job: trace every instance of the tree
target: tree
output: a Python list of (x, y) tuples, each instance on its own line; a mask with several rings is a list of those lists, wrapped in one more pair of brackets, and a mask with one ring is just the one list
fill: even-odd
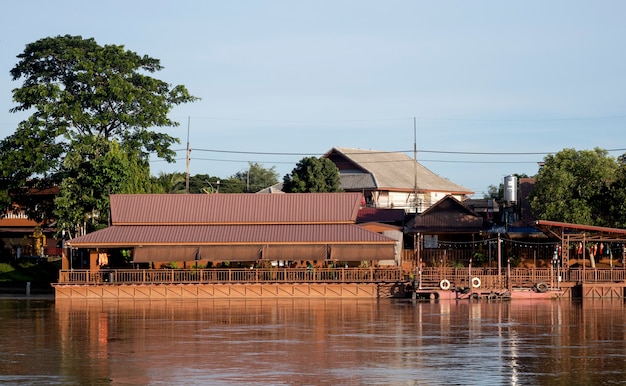
[(283, 191), (289, 193), (335, 192), (343, 191), (340, 187), (340, 181), (339, 170), (333, 162), (326, 158), (306, 157), (300, 160), (291, 173), (284, 176), (283, 181)]
[(275, 167), (265, 168), (260, 164), (256, 162), (249, 162), (248, 169), (242, 170), (233, 175), (231, 178), (242, 182), (243, 186), (243, 192), (249, 193), (250, 192), (255, 192), (276, 184), (278, 181), (278, 172), (276, 172)]
[(536, 217), (541, 219), (599, 226), (608, 226), (612, 225), (607, 209), (611, 201), (609, 197), (612, 185), (616, 179), (618, 166), (615, 160), (605, 150), (597, 149), (577, 151), (573, 149), (565, 149), (555, 154), (545, 157), (544, 164), (536, 176), (535, 187), (530, 196), (531, 207)]
[(614, 183), (610, 187), (608, 196), (607, 211), (611, 226), (621, 228), (626, 228), (626, 153), (617, 158), (618, 166)]
[(483, 198), (486, 199), (494, 199), (499, 202), (503, 200), (504, 198), (504, 185), (505, 184), (501, 183), (497, 186), (493, 185), (489, 185), (487, 194), (484, 194)]
[(167, 173), (161, 172), (157, 178), (156, 181), (160, 188), (158, 191), (162, 193), (185, 193), (186, 187), (186, 178), (185, 174), (181, 172)]
[(174, 106), (196, 100), (183, 85), (172, 86), (149, 75), (162, 69), (160, 61), (146, 55), (142, 56), (116, 45), (99, 46), (94, 39), (67, 35), (45, 38), (27, 45), (24, 52), (18, 56), (19, 62), (11, 71), (13, 81), (23, 79), (22, 86), (13, 90), (13, 98), (17, 105), (10, 112), (33, 112), (28, 118), (19, 123), (15, 133), (0, 142), (0, 188), (13, 197), (21, 194), (26, 181), (34, 182), (38, 187), (59, 186), (61, 190), (54, 215), (61, 229), (84, 233), (87, 218), (94, 228), (108, 221), (108, 195), (112, 193), (136, 193), (149, 191), (153, 187), (149, 172), (148, 155), (153, 153), (169, 162), (173, 162), (175, 153), (169, 146), (180, 141), (169, 135), (148, 129), (154, 127), (178, 126), (177, 122), (170, 120), (168, 114)]
[(189, 192), (193, 194), (203, 193), (204, 194), (211, 194), (216, 193), (224, 191), (221, 186), (222, 179), (220, 177), (210, 176), (206, 174), (197, 174), (190, 177)]

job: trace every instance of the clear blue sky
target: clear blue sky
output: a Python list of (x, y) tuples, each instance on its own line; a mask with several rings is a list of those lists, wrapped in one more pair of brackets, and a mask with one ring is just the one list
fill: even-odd
[[(417, 118), (418, 161), (439, 175), (467, 187), (481, 196), (489, 185), (497, 185), (509, 173), (535, 174), (546, 153), (567, 149), (626, 149), (626, 42), (626, 1), (443, 1), (394, 0), (390, 1), (260, 1), (54, 1), (4, 2), (0, 22), (0, 138), (11, 134), (22, 117), (7, 111), (13, 106), (11, 90), (22, 84), (11, 80), (9, 73), (26, 44), (48, 36), (69, 34), (95, 38), (99, 44), (120, 44), (130, 50), (160, 59), (165, 69), (154, 76), (173, 84), (183, 84), (202, 101), (177, 107), (170, 116), (182, 126), (165, 130), (181, 139), (180, 150), (186, 146), (188, 126), (192, 151), (191, 174), (207, 174), (225, 178), (247, 168), (248, 160), (276, 168), (282, 179), (304, 155), (319, 156), (335, 146), (407, 152), (412, 156), (414, 138), (413, 117)], [(151, 162), (152, 173), (185, 171), (184, 151), (180, 151), (178, 163)], [(614, 157), (626, 151), (611, 151)]]

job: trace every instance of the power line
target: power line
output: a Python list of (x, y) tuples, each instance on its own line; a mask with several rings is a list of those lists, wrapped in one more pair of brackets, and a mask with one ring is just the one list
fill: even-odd
[(263, 163), (282, 164), (294, 164), (293, 162), (289, 161), (260, 161), (240, 160), (226, 159), (204, 158), (195, 158), (193, 157), (190, 159), (195, 160), (209, 161), (224, 162), (243, 163), (247, 163), (251, 162), (256, 163)]
[[(418, 152), (433, 154), (475, 155), (498, 156), (546, 155), (556, 153), (554, 152), (477, 152), (455, 151), (427, 150), (422, 150)], [(227, 154), (261, 155), (282, 156), (319, 156), (319, 153), (279, 152), (242, 151), (232, 150), (206, 149), (194, 148), (191, 151), (200, 152), (209, 152)], [(537, 164), (538, 161), (479, 161), (457, 160), (420, 159), (420, 162), (443, 163), (459, 163), (482, 164)], [(291, 164), (294, 162), (288, 161), (261, 161), (213, 158), (192, 157), (193, 160), (220, 162), (243, 163), (253, 162), (277, 164)], [(409, 153), (408, 149), (403, 151), (376, 151), (350, 152), (350, 154), (378, 154)], [(626, 148), (618, 148), (614, 149), (607, 149), (606, 152), (621, 152), (626, 151)], [(373, 162), (398, 162), (397, 160), (381, 161), (372, 161)], [(165, 162), (165, 160), (153, 160), (150, 162)], [(186, 151), (186, 149), (177, 149), (173, 151)], [(406, 162), (413, 162), (413, 159), (407, 159)], [(181, 160), (187, 158), (176, 158), (175, 160)], [(364, 161), (361, 163), (366, 163), (369, 161)]]
[[(458, 151), (432, 150), (419, 150), (418, 153), (445, 154), (474, 155), (514, 156), (525, 155), (545, 155), (557, 153), (559, 151), (529, 152), (480, 152)], [(271, 152), (249, 151), (226, 150), (193, 148), (192, 151), (238, 154), (259, 155), (293, 156), (312, 156), (320, 154), (318, 153), (306, 153), (284, 152)], [(413, 150), (399, 150), (395, 151), (366, 151), (360, 152), (351, 150), (349, 154), (361, 155), (372, 154), (410, 153)], [(618, 148), (616, 149), (606, 149), (607, 152), (626, 151), (626, 148)]]
[(544, 122), (567, 121), (582, 121), (601, 120), (626, 119), (626, 114), (617, 114), (613, 115), (588, 116), (574, 117), (558, 117), (536, 118), (504, 118), (500, 119), (494, 118), (475, 118), (453, 117), (441, 117), (423, 116), (382, 118), (360, 119), (345, 119), (323, 120), (287, 119), (267, 119), (218, 117), (200, 116), (194, 116), (194, 118), (215, 121), (248, 122), (281, 123), (337, 123), (360, 122), (374, 122), (397, 121), (413, 120), (446, 121), (477, 122)]

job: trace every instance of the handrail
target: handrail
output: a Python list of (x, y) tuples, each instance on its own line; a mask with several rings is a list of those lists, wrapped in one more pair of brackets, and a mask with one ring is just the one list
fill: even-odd
[(503, 269), (498, 276), (498, 270), (493, 268), (438, 268), (430, 267), (424, 268), (418, 276), (408, 274), (398, 267), (382, 268), (365, 268), (257, 268), (250, 269), (240, 268), (224, 269), (220, 268), (200, 269), (110, 269), (94, 271), (90, 270), (60, 270), (58, 284), (76, 284), (89, 285), (112, 284), (173, 284), (246, 283), (391, 283), (418, 280), (421, 288), (436, 288), (444, 279), (450, 282), (452, 287), (470, 287), (473, 278), (479, 278), (482, 287), (530, 287), (538, 283), (556, 285), (560, 282), (626, 282), (626, 269), (581, 269), (555, 270), (547, 268), (513, 268), (509, 270)]
[(563, 282), (572, 282), (576, 283), (585, 282), (591, 283), (614, 282), (626, 282), (626, 269), (599, 268), (593, 269), (571, 269), (531, 268), (521, 268), (501, 269), (499, 276), (497, 268), (457, 268), (446, 267), (442, 268), (427, 267), (422, 270), (420, 279), (423, 287), (437, 287), (443, 279), (451, 283), (451, 287), (469, 287), (473, 278), (479, 278), (482, 287), (496, 287), (503, 288), (507, 286), (527, 288), (540, 283), (544, 283), (554, 287)]
[(296, 268), (208, 269), (110, 269), (94, 271), (90, 270), (60, 270), (58, 284), (76, 284), (89, 285), (112, 284), (199, 284), (222, 283), (367, 283), (398, 282), (405, 281), (405, 276), (401, 268), (370, 268)]

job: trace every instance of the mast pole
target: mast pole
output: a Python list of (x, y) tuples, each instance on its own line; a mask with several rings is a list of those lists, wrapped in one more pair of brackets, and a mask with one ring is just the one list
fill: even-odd
[(190, 176), (190, 144), (189, 139), (190, 121), (190, 117), (188, 117), (188, 123), (187, 138), (186, 159), (186, 181), (185, 190), (186, 194), (189, 194)]

